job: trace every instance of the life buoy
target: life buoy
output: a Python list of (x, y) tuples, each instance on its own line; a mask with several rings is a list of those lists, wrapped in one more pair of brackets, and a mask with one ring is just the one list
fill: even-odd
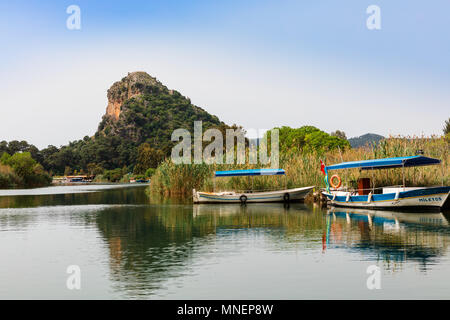
[(290, 197), (289, 193), (285, 193), (283, 197), (284, 202), (289, 202), (290, 198)]
[[(330, 182), (331, 187), (335, 188), (336, 189), (340, 187), (342, 183), (341, 178), (336, 174), (331, 177)], [(336, 184), (334, 183), (334, 179), (337, 179), (338, 181), (338, 183)]]
[(247, 200), (247, 196), (246, 195), (242, 195), (241, 194), (240, 199), (241, 204), (246, 204)]

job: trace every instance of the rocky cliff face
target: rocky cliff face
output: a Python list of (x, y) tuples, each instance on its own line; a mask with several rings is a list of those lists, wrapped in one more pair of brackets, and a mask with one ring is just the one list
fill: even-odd
[[(67, 166), (78, 171), (82, 169), (86, 172), (101, 171), (102, 168), (110, 170), (119, 168), (123, 172), (131, 172), (139, 162), (139, 147), (146, 143), (153, 149), (151, 157), (155, 159), (154, 155), (163, 155), (170, 157), (173, 146), (177, 143), (170, 140), (174, 129), (184, 128), (193, 133), (194, 121), (202, 120), (204, 130), (211, 128), (218, 128), (223, 134), (228, 126), (217, 118), (203, 109), (192, 104), (190, 100), (177, 91), (168, 89), (156, 79), (144, 72), (132, 72), (113, 84), (107, 92), (108, 102), (106, 113), (103, 117), (94, 136), (90, 138), (86, 136), (83, 140), (74, 141), (58, 150), (56, 147), (49, 147), (45, 152), (45, 163), (46, 169), (62, 175)], [(148, 147), (144, 146), (147, 151), (146, 155), (149, 155)], [(143, 164), (140, 162), (140, 168), (144, 169)], [(2, 147), (0, 142), (0, 155)]]
[(145, 142), (151, 144), (153, 148), (169, 153), (173, 144), (171, 140), (171, 134), (175, 129), (184, 128), (192, 132), (194, 121), (202, 120), (204, 129), (213, 127), (223, 129), (227, 126), (215, 116), (192, 104), (190, 100), (175, 90), (170, 90), (155, 78), (144, 72), (131, 72), (121, 80), (114, 83), (107, 92), (108, 102), (106, 112), (98, 128), (96, 136), (110, 137), (117, 143), (125, 143), (129, 145), (138, 146)]
[(108, 103), (105, 115), (114, 121), (118, 121), (122, 110), (122, 106), (127, 100), (145, 93), (150, 93), (152, 87), (168, 90), (156, 79), (144, 72), (133, 72), (129, 74), (120, 81), (115, 82), (107, 91)]

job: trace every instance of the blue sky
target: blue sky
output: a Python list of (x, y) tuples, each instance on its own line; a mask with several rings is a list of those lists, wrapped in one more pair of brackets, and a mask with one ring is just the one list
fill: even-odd
[[(370, 132), (382, 134), (440, 134), (444, 120), (449, 117), (450, 79), (450, 3), (446, 1), (334, 1), (174, 1), (97, 1), (0, 1), (0, 85), (1, 95), (0, 140), (23, 139), (42, 147), (52, 144), (58, 146), (94, 133), (107, 105), (106, 92), (110, 85), (132, 71), (146, 71), (169, 87), (179, 91), (193, 102), (228, 123), (237, 123), (248, 129), (266, 129), (283, 125), (293, 126), (314, 125), (326, 131), (343, 130), (351, 137)], [(73, 3), (81, 8), (81, 30), (67, 30), (66, 25), (66, 8)], [(366, 8), (373, 3), (381, 8), (381, 30), (368, 30), (366, 26)]]

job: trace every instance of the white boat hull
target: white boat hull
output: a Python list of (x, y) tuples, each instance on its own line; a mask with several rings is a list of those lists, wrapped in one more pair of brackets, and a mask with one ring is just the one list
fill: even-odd
[(240, 193), (234, 192), (222, 192), (218, 193), (200, 192), (193, 189), (193, 197), (194, 203), (250, 203), (273, 202), (279, 202), (300, 201), (304, 200), (308, 193), (313, 190), (314, 186), (300, 188), (263, 192)]

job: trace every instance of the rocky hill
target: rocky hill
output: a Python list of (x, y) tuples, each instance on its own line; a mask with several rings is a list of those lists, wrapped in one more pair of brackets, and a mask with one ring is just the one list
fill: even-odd
[(44, 167), (53, 173), (61, 174), (68, 169), (89, 171), (89, 168), (108, 169), (122, 168), (126, 170), (133, 170), (138, 160), (138, 148), (145, 143), (146, 150), (152, 150), (164, 155), (169, 155), (174, 144), (171, 140), (172, 131), (181, 127), (193, 132), (194, 121), (203, 120), (203, 130), (210, 128), (217, 128), (223, 132), (229, 127), (215, 116), (210, 114), (203, 109), (192, 104), (190, 100), (174, 90), (170, 90), (155, 78), (144, 72), (132, 72), (112, 85), (107, 92), (108, 103), (103, 117), (94, 136), (90, 137), (86, 136), (83, 140), (75, 141), (59, 149), (52, 146), (41, 151), (45, 154)]
[(193, 132), (193, 121), (203, 120), (203, 129), (213, 127), (223, 127), (227, 126), (215, 116), (192, 104), (190, 100), (174, 90), (170, 90), (155, 78), (144, 72), (133, 72), (111, 86), (107, 93), (108, 101), (106, 112), (98, 129), (98, 134), (109, 135), (115, 135), (137, 145), (148, 141), (154, 148), (161, 149), (165, 154), (169, 153), (172, 146), (170, 140), (173, 130), (180, 128), (185, 128)]
[(353, 148), (357, 148), (362, 147), (373, 144), (377, 144), (380, 140), (385, 139), (385, 137), (381, 135), (370, 133), (368, 133), (361, 136), (348, 139), (349, 142), (352, 147)]
[(107, 93), (108, 103), (106, 111), (106, 116), (116, 121), (119, 119), (122, 109), (123, 103), (127, 100), (145, 93), (150, 93), (166, 89), (157, 79), (152, 77), (144, 72), (133, 72), (129, 74), (120, 81), (115, 82), (108, 90)]

